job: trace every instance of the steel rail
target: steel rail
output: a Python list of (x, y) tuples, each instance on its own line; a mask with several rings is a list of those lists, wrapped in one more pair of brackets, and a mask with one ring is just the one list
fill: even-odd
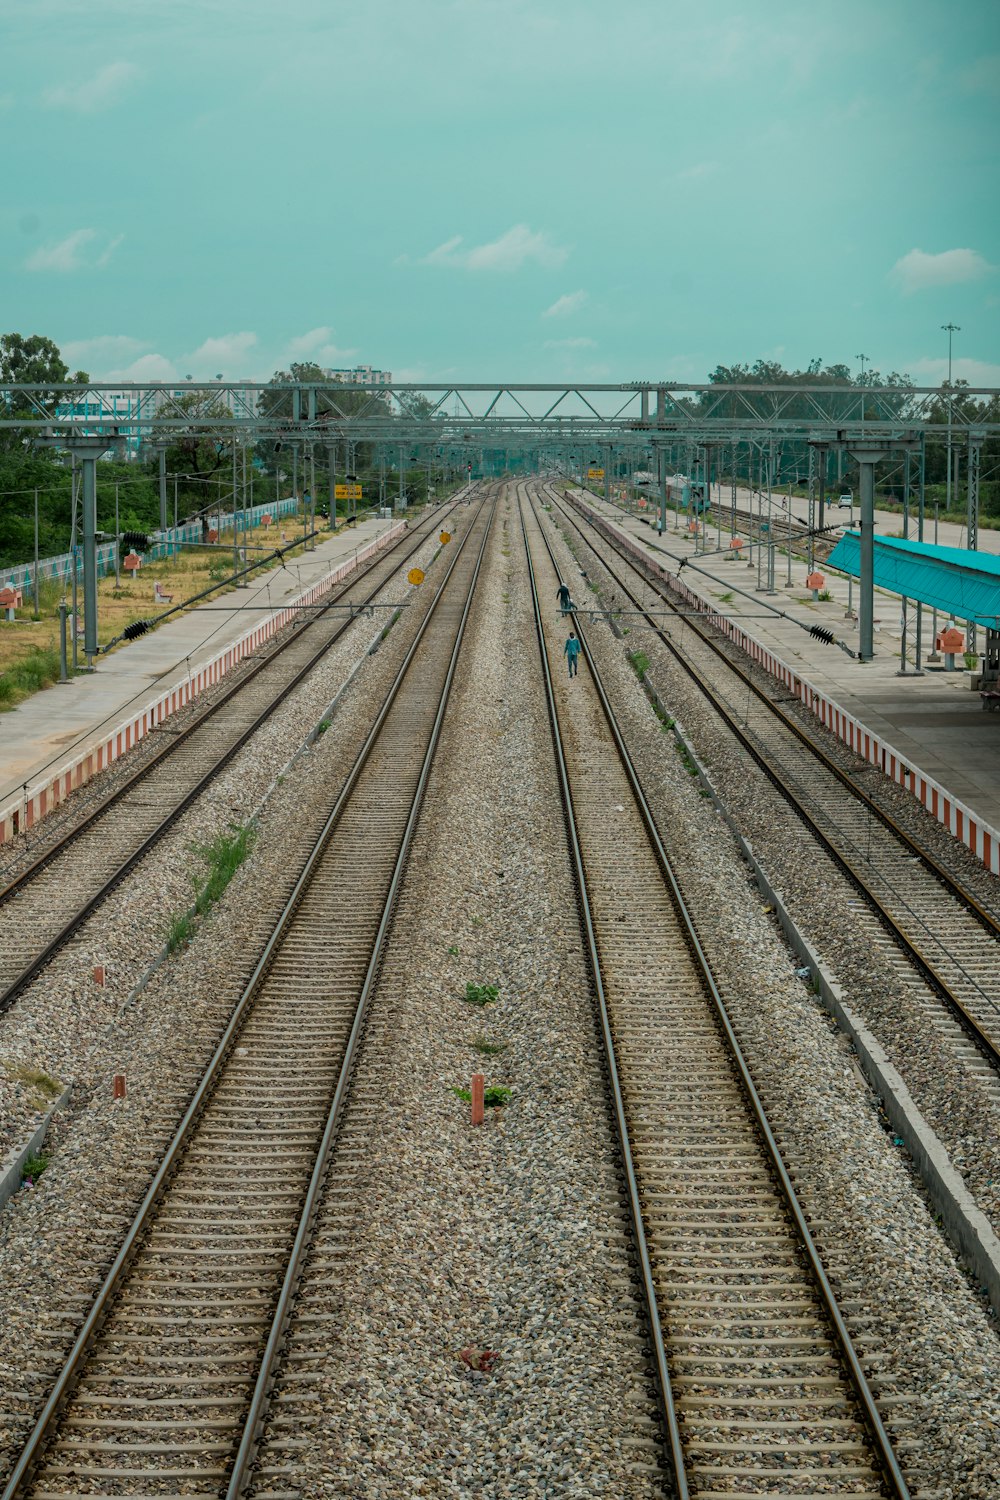
[[(308, 855), (252, 973), (239, 998), (181, 1120), (165, 1152), (111, 1266), (94, 1298), (93, 1303), (4, 1489), (0, 1500), (22, 1500), (57, 1426), (59, 1416), (83, 1374), (86, 1359), (112, 1309), (113, 1304), (165, 1192), (180, 1163), (253, 1006), (255, 998), (375, 746), (413, 660), (467, 544), (475, 522), (487, 502), (484, 497), (454, 555), (331, 810)], [(378, 932), (382, 935), (388, 923), (383, 919)], [(393, 896), (399, 886), (394, 877)]]
[(360, 990), (358, 1004), (301, 1214), (300, 1221), (267, 1338), (249, 1410), (226, 1493), (226, 1500), (241, 1500), (251, 1481), (252, 1469), (295, 1296), (321, 1204), (324, 1181), (348, 1094), (373, 989), (378, 977), (412, 841), (416, 829), (448, 705), (459, 656), (495, 514), (495, 507), (486, 525), (454, 643), (436, 713), (368, 967)]
[[(824, 748), (755, 681), (750, 673), (725, 653), (721, 644), (706, 633), (698, 616), (686, 616), (702, 640), (741, 680), (746, 687), (778, 717), (784, 726), (875, 816), (926, 866), (989, 932), (1000, 938), (1000, 920), (982, 906), (973, 894), (964, 888), (955, 876), (938, 863), (934, 855), (914, 839), (872, 795), (856, 784), (851, 774), (840, 767)], [(642, 569), (638, 559), (627, 558), (612, 538), (600, 533), (620, 558), (642, 574), (668, 605), (672, 606), (665, 580), (651, 570), (648, 574)], [(593, 551), (592, 544), (574, 517), (575, 527)], [(609, 568), (616, 580), (634, 598), (626, 584)], [(606, 568), (606, 560), (600, 559)]]
[[(575, 518), (568, 516), (583, 540), (644, 617), (649, 626), (716, 711), (733, 735), (790, 805), (872, 909), (965, 1032), (999, 1072), (1000, 1068), (1000, 1043), (990, 1038), (934, 965), (902, 927), (860, 872), (821, 826), (748, 735), (717, 693), (701, 678), (653, 616), (644, 609), (637, 595), (599, 553)], [(698, 638), (718, 656), (826, 768), (831, 770), (844, 788), (882, 821), (968, 911), (992, 935), (1000, 936), (1000, 925), (934, 860), (934, 856), (919, 846), (862, 790), (780, 708), (697, 626), (690, 615), (683, 618), (697, 630)], [(637, 560), (622, 559), (646, 577)], [(664, 602), (671, 603), (661, 585), (657, 590)], [(617, 553), (612, 540), (604, 538)]]
[[(676, 909), (692, 953), (704, 979), (705, 989), (724, 1035), (749, 1104), (794, 1224), (866, 1421), (885, 1482), (891, 1485), (895, 1500), (909, 1500), (910, 1494), (817, 1248), (732, 1023), (714, 977), (640, 781), (575, 610), (572, 615), (602, 711), (639, 810), (644, 828)], [(564, 581), (549, 540), (533, 507), (537, 527), (560, 583)], [(541, 629), (536, 595), (536, 629)], [(540, 645), (544, 656), (544, 641), (540, 634)], [(573, 815), (570, 800), (567, 816)], [(678, 1490), (682, 1500), (687, 1492)]]
[(593, 983), (628, 1202), (632, 1236), (638, 1258), (645, 1309), (652, 1338), (657, 1387), (662, 1408), (660, 1413), (673, 1469), (678, 1500), (689, 1500), (689, 1487), (686, 1479), (683, 1449), (643, 1217), (625, 1105), (619, 1077), (612, 1028), (582, 854), (575, 821), (572, 794), (547, 653), (533, 561), (523, 511), (519, 505), (522, 536), (526, 554), (536, 633), (566, 830), (584, 936)]
[[(7, 1010), (94, 911), (145, 857), (318, 664), (353, 622), (353, 610), (261, 711), (251, 724), (217, 757), (198, 780), (10, 984), (0, 991), (0, 1014)], [(339, 599), (405, 542), (412, 539), (414, 544), (401, 554), (400, 567), (427, 541), (429, 533), (406, 533), (376, 557), (359, 577), (348, 580), (318, 612), (294, 628), (279, 646), (263, 658), (114, 791), (0, 891), (0, 908), (21, 892), (125, 796), (273, 664), (292, 646), (334, 609)], [(387, 584), (382, 579), (355, 607), (362, 610)], [(441, 516), (435, 516), (433, 526), (440, 524)]]

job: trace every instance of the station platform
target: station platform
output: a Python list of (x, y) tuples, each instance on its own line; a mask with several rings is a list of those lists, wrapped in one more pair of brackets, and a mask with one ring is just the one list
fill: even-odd
[(311, 551), (301, 553), (240, 587), (196, 607), (128, 645), (97, 659), (96, 670), (32, 695), (0, 719), (0, 844), (30, 827), (75, 788), (83, 784), (141, 739), (149, 730), (222, 677), (274, 633), (402, 531), (405, 521), (370, 517), (326, 537)]
[[(933, 647), (932, 610), (923, 606), (923, 672), (915, 673), (913, 628), (916, 605), (909, 603), (906, 675), (901, 675), (901, 602), (898, 596), (875, 590), (875, 659), (865, 664), (808, 634), (814, 626), (824, 627), (853, 651), (858, 651), (857, 584), (829, 572), (824, 586), (830, 600), (814, 600), (806, 584), (806, 561), (792, 558), (790, 589), (786, 556), (779, 551), (775, 560), (775, 594), (758, 589), (758, 557), (731, 560), (716, 550), (716, 527), (710, 527), (706, 554), (697, 553), (684, 516), (668, 510), (666, 531), (658, 537), (652, 499), (646, 518), (622, 509), (587, 490), (570, 491), (658, 563), (718, 615), (732, 621), (734, 638), (743, 633), (761, 648), (755, 653), (782, 676), (834, 731), (916, 796), (996, 874), (1000, 867), (1000, 712), (985, 712), (959, 656), (955, 671), (927, 668), (926, 657)], [(729, 542), (728, 526), (723, 524), (723, 547)], [(938, 616), (939, 630), (948, 622)]]

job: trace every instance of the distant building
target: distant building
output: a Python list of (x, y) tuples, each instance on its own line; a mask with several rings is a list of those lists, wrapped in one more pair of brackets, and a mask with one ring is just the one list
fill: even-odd
[(76, 430), (82, 434), (106, 432), (109, 427), (120, 426), (127, 430), (121, 435), (126, 457), (134, 457), (139, 445), (140, 395), (133, 389), (111, 390), (98, 390), (83, 388), (78, 396), (72, 392), (64, 392), (55, 409), (55, 417), (61, 421), (73, 423)]
[(324, 368), (322, 372), (326, 378), (339, 383), (350, 384), (377, 385), (392, 385), (392, 372), (379, 370), (367, 365), (361, 365), (350, 369), (336, 369)]

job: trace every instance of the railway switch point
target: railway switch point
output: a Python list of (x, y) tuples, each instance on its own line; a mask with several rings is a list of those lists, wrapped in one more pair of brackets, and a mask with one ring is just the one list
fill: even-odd
[(114, 1100), (123, 1099), (127, 1097), (127, 1091), (126, 1076), (122, 1073), (116, 1073), (113, 1078), (113, 1092), (112, 1096)]
[(471, 1125), (476, 1126), (484, 1124), (485, 1109), (484, 1104), (484, 1091), (485, 1079), (483, 1073), (474, 1073), (471, 1079)]
[(93, 969), (93, 978), (95, 983), (102, 988), (106, 985), (106, 967), (103, 965), (96, 965)]

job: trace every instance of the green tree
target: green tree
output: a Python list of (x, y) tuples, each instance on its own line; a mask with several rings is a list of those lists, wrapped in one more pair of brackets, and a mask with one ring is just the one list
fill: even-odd
[[(0, 335), (0, 385), (18, 384), (52, 386), (68, 382), (85, 385), (90, 380), (86, 372), (78, 371), (71, 376), (57, 345), (49, 338), (36, 334), (27, 337), (15, 332)], [(53, 413), (60, 395), (55, 389), (46, 389), (39, 392), (27, 393), (5, 392), (2, 397), (5, 418), (38, 414), (39, 403), (46, 413)], [(28, 432), (19, 428), (2, 428), (0, 432), (0, 452), (21, 447)]]

